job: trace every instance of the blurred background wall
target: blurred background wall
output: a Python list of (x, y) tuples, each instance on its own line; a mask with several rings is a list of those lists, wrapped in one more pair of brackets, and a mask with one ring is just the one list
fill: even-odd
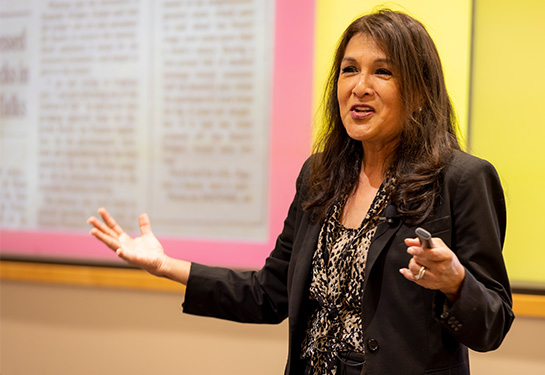
[[(134, 291), (119, 289), (3, 281), (1, 289), (1, 344), (0, 374), (5, 375), (149, 375), (207, 375), (211, 374), (240, 375), (245, 374), (278, 375), (283, 373), (287, 350), (287, 324), (269, 326), (247, 325), (182, 314), (180, 305), (183, 300), (183, 292)], [(541, 318), (518, 317), (504, 343), (497, 351), (486, 353), (471, 352), (472, 375), (540, 375), (545, 373), (545, 360), (542, 343), (545, 336), (545, 320)]]

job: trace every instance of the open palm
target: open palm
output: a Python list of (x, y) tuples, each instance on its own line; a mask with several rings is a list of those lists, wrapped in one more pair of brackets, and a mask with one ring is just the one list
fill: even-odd
[(161, 275), (166, 258), (163, 247), (152, 232), (150, 222), (147, 214), (141, 214), (138, 220), (141, 233), (141, 236), (133, 238), (128, 235), (116, 222), (106, 209), (102, 208), (98, 210), (102, 218), (103, 222), (95, 217), (91, 217), (87, 220), (93, 227), (90, 233), (110, 248), (117, 253), (117, 255), (128, 263), (143, 269), (155, 275)]

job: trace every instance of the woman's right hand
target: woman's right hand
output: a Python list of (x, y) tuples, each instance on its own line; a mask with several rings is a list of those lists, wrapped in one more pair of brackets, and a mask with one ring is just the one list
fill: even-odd
[(117, 253), (117, 255), (131, 265), (141, 268), (156, 276), (166, 276), (166, 270), (169, 259), (165, 254), (162, 246), (152, 232), (150, 222), (147, 214), (140, 215), (138, 220), (141, 233), (141, 236), (132, 238), (120, 227), (106, 209), (100, 208), (98, 211), (102, 218), (103, 222), (95, 217), (90, 217), (87, 222), (94, 227), (90, 230), (91, 234), (110, 248)]

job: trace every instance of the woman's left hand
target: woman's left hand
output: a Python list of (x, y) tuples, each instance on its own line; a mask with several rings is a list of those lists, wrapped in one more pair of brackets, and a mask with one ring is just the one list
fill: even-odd
[(430, 249), (422, 247), (418, 238), (407, 238), (404, 243), (408, 246), (407, 252), (412, 256), (407, 268), (403, 268), (398, 271), (407, 279), (423, 287), (430, 289), (439, 290), (445, 294), (450, 302), (454, 302), (458, 298), (461, 285), (465, 277), (465, 269), (462, 265), (457, 257), (451, 249), (446, 246), (440, 238), (433, 238), (432, 241), (434, 247)]

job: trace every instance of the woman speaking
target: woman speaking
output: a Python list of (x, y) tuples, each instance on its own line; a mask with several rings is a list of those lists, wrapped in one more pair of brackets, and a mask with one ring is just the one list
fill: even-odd
[(504, 197), (497, 173), (491, 164), (461, 151), (456, 136), (456, 124), (436, 47), (422, 24), (404, 13), (382, 10), (357, 19), (344, 31), (335, 54), (324, 98), (326, 125), (312, 155), (303, 166), (297, 181), (297, 191), (276, 244), (261, 270), (241, 272), (168, 258), (152, 232), (147, 214), (139, 217), (142, 236), (131, 239), (104, 209), (99, 210), (103, 221), (90, 217), (91, 233), (129, 263), (187, 285), (183, 312), (249, 323), (278, 323), (289, 317), (289, 350), (285, 374), (469, 374), (468, 349), (487, 351), (499, 347), (513, 320), (510, 287), (502, 255), (506, 218)]

